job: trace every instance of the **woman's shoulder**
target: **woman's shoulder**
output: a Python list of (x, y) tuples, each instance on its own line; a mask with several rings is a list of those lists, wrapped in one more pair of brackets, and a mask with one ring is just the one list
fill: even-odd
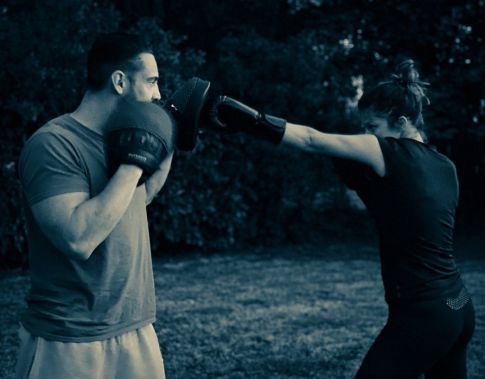
[(405, 162), (407, 161), (413, 165), (416, 165), (416, 161), (425, 166), (434, 167), (438, 166), (440, 167), (449, 166), (452, 170), (456, 171), (455, 165), (451, 159), (437, 149), (437, 147), (427, 142), (420, 141), (410, 138), (395, 138), (387, 137), (380, 147), (387, 144), (387, 154), (392, 154), (400, 158)]

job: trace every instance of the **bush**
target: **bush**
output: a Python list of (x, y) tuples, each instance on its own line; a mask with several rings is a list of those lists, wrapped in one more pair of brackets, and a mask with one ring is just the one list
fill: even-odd
[(0, 123), (0, 183), (2, 183), (0, 194), (0, 213), (2, 216), (0, 219), (0, 269), (3, 266), (12, 266), (25, 265), (27, 262), (26, 250), (25, 227), (23, 210), (21, 204), (22, 193), (17, 174), (17, 163), (16, 159), (19, 155), (21, 144), (18, 142), (23, 140), (22, 130), (18, 126), (21, 122), (20, 117), (13, 112), (3, 112), (3, 116)]
[[(438, 13), (433, 4), (425, 2), (412, 5), (391, 0), (384, 15), (371, 4), (350, 4), (340, 1), (263, 1), (199, 2), (188, 0), (176, 2), (88, 0), (53, 1), (10, 1), (0, 7), (0, 95), (4, 100), (0, 106), (2, 125), (0, 160), (2, 186), (0, 192), (2, 219), (0, 223), (0, 263), (18, 264), (26, 261), (23, 222), (20, 204), (21, 190), (15, 172), (21, 141), (47, 120), (76, 107), (82, 96), (86, 51), (98, 33), (120, 29), (138, 32), (153, 44), (160, 71), (160, 90), (164, 99), (191, 76), (201, 76), (211, 81), (211, 92), (223, 92), (267, 112), (326, 131), (346, 133), (357, 130), (353, 112), (360, 93), (388, 74), (400, 59), (412, 57), (421, 65), (424, 79), (432, 83), (430, 95), (433, 105), (424, 115), (432, 138), (444, 152), (456, 159), (464, 196), (471, 211), (476, 213), (477, 203), (483, 204), (483, 103), (480, 78), (483, 73), (483, 51), (480, 47), (478, 5), (469, 3), (443, 6)], [(344, 236), (348, 228), (366, 230), (367, 221), (359, 212), (357, 224), (348, 222), (349, 217), (336, 215), (334, 211), (351, 208), (344, 186), (334, 177), (329, 159), (271, 146), (240, 135), (224, 136), (203, 129), (196, 151), (177, 154), (166, 186), (149, 208), (151, 236), (154, 251), (159, 252), (171, 248), (219, 249), (246, 244), (263, 244), (279, 242), (305, 242), (326, 233)]]

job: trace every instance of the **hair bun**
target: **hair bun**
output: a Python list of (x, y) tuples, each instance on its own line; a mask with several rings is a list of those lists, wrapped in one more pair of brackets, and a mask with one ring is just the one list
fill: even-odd
[(411, 59), (407, 59), (398, 64), (395, 71), (395, 74), (392, 75), (392, 80), (396, 83), (401, 86), (405, 89), (411, 91), (414, 95), (419, 96), (423, 99), (426, 104), (429, 104), (429, 99), (425, 96), (425, 92), (424, 88), (430, 84), (420, 80), (418, 71), (415, 68), (415, 62)]
[(414, 61), (411, 59), (407, 59), (399, 64), (396, 68), (396, 73), (392, 77), (400, 84), (406, 86), (412, 84), (420, 84), (419, 78), (419, 74), (414, 67)]

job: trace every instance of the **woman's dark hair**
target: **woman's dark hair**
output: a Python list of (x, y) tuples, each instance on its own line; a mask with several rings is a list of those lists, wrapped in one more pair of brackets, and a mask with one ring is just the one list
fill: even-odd
[(126, 33), (102, 33), (97, 38), (93, 44), (88, 54), (87, 61), (87, 89), (94, 91), (103, 89), (113, 71), (117, 70), (130, 71), (138, 70), (136, 56), (142, 53), (153, 53), (151, 47), (142, 40), (139, 36)]
[(413, 60), (409, 59), (400, 63), (388, 81), (382, 82), (370, 90), (365, 92), (359, 101), (358, 105), (358, 109), (362, 111), (366, 110), (370, 110), (388, 115), (388, 119), (392, 122), (396, 121), (399, 117), (404, 116), (409, 120), (418, 128), (423, 128), (424, 124), (422, 114), (423, 103), (428, 106), (429, 100), (425, 94), (425, 87), (430, 84), (419, 80), (419, 74), (415, 68)]

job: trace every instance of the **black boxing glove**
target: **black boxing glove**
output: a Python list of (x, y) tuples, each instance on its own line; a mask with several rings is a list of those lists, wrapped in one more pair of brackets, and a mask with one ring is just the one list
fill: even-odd
[(171, 118), (163, 108), (155, 104), (138, 102), (131, 103), (123, 100), (108, 120), (106, 127), (107, 161), (109, 175), (113, 175), (120, 164), (134, 164), (144, 171), (138, 185), (143, 184), (159, 167), (164, 158), (173, 150), (174, 124)]
[(143, 173), (138, 184), (141, 184), (157, 170), (164, 157), (168, 154), (167, 148), (162, 140), (153, 134), (145, 130), (141, 129), (132, 128), (130, 129), (123, 129), (110, 131), (107, 138), (108, 167), (110, 172), (114, 173), (120, 164), (132, 164), (141, 168)]
[(214, 125), (220, 129), (232, 132), (244, 132), (269, 141), (275, 144), (280, 144), (286, 129), (286, 120), (284, 119), (262, 113), (228, 96), (217, 96), (208, 107), (209, 117)]
[(187, 81), (184, 85), (175, 91), (170, 97), (165, 104), (165, 109), (171, 113), (177, 124), (176, 146), (178, 150), (187, 151), (193, 150), (196, 145), (197, 139), (197, 135), (201, 113), (207, 98), (210, 86), (210, 82), (194, 77)]

